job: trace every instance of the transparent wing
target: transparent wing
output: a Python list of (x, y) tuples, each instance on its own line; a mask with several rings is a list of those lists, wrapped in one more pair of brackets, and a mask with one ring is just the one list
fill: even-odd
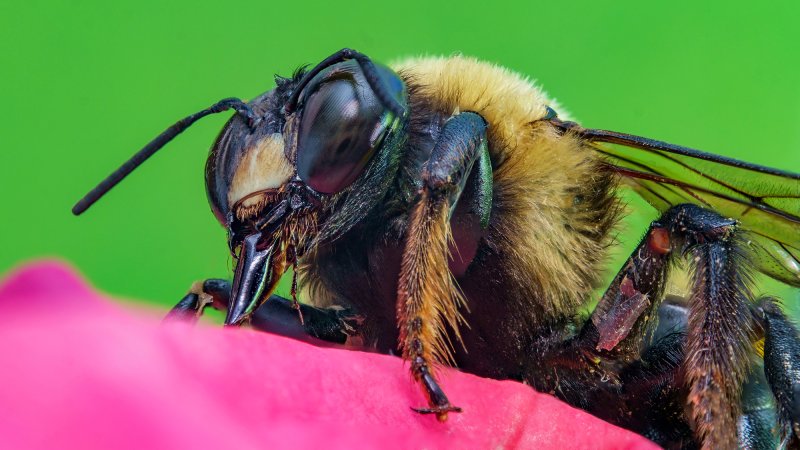
[(800, 288), (800, 174), (778, 170), (641, 137), (602, 130), (584, 129), (572, 123), (554, 120), (553, 124), (565, 131), (572, 131), (589, 141), (593, 147), (607, 158), (610, 167), (621, 175), (622, 180), (661, 212), (680, 203), (693, 203), (713, 210), (725, 216), (738, 220), (747, 233), (747, 241), (753, 252), (757, 269), (773, 278)]

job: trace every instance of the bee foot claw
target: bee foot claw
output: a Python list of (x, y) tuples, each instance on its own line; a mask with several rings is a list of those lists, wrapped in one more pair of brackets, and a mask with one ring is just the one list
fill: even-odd
[(447, 404), (430, 408), (416, 408), (412, 407), (411, 409), (416, 412), (420, 414), (435, 414), (438, 421), (442, 422), (446, 421), (450, 412), (457, 413), (462, 413), (462, 408)]

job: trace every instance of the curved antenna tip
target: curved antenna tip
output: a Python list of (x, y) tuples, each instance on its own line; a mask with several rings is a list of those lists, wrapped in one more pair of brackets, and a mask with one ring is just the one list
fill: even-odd
[(74, 205), (71, 210), (72, 214), (76, 216), (78, 216), (85, 212), (88, 207), (83, 205), (83, 201), (80, 201)]

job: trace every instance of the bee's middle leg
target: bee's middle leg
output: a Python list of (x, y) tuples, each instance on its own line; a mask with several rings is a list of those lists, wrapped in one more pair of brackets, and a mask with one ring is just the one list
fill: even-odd
[[(447, 334), (451, 329), (456, 339), (460, 339), (458, 326), (464, 321), (459, 310), (465, 305), (448, 266), (449, 244), (451, 240), (450, 217), (469, 178), (477, 186), (470, 186), (476, 193), (473, 207), (476, 219), (485, 228), (491, 206), (491, 165), (486, 144), (486, 121), (476, 113), (466, 112), (452, 117), (443, 127), (429, 159), (423, 167), (421, 187), (409, 218), (398, 286), (397, 315), (402, 355), (410, 364), (413, 377), (422, 385), (430, 407), (415, 410), (421, 413), (435, 414), (440, 421), (446, 420), (448, 412), (459, 412), (460, 408), (453, 406), (437, 382), (434, 370), (438, 363), (452, 363), (452, 344)], [(472, 178), (473, 165), (476, 171)]]
[(199, 317), (203, 315), (205, 308), (210, 306), (214, 309), (222, 311), (226, 310), (230, 299), (231, 286), (228, 281), (220, 279), (206, 279), (208, 280), (194, 282), (189, 291), (168, 313), (163, 320), (168, 321), (177, 321), (191, 323), (196, 323)]

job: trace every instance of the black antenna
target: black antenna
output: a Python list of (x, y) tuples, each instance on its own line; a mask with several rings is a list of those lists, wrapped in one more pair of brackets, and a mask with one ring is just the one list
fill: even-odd
[(247, 119), (248, 124), (252, 129), (259, 120), (246, 103), (237, 98), (226, 98), (205, 109), (180, 120), (160, 134), (82, 198), (72, 209), (73, 214), (80, 215), (146, 160), (170, 141), (198, 120), (206, 116), (232, 109)]
[(325, 59), (304, 75), (300, 82), (295, 86), (294, 91), (284, 107), (285, 114), (293, 113), (297, 106), (299, 98), (303, 90), (313, 77), (326, 68), (343, 61), (353, 59), (359, 64), (370, 87), (384, 106), (397, 116), (402, 117), (405, 113), (405, 109), (388, 91), (381, 79), (375, 66), (369, 57), (357, 51), (348, 48), (344, 48)]

